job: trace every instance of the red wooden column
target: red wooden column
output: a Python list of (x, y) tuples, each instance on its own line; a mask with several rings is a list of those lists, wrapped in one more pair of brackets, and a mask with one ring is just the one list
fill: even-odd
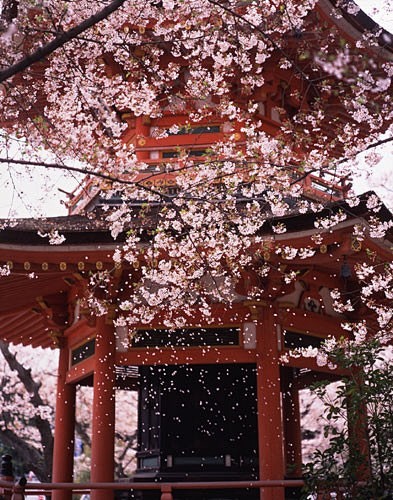
[[(115, 422), (115, 392), (114, 388), (115, 376), (115, 338), (113, 322), (109, 316), (97, 317), (96, 324), (95, 361), (94, 380), (94, 390), (92, 420), (91, 472), (91, 482), (114, 482), (114, 444)], [(113, 492), (102, 490), (92, 490), (91, 495), (91, 500), (113, 500)]]
[(136, 151), (137, 159), (141, 161), (148, 160), (149, 158), (149, 150), (140, 150), (145, 146), (146, 140), (149, 137), (150, 133), (149, 118), (145, 116), (138, 116), (135, 120), (136, 147)]
[(282, 370), (283, 378), (282, 382), (283, 402), (283, 407), (285, 443), (286, 471), (287, 476), (295, 478), (301, 477), (302, 474), (301, 469), (302, 460), (301, 441), (301, 426), (300, 417), (299, 392), (295, 382), (292, 368), (286, 368)]
[[(372, 472), (371, 467), (368, 433), (367, 430), (367, 406), (365, 402), (353, 403), (349, 394), (347, 404), (347, 420), (349, 443), (350, 452), (357, 456), (362, 457), (362, 462), (358, 465), (356, 473), (358, 481), (369, 481)], [(363, 382), (363, 378), (361, 370), (356, 370), (350, 375), (356, 383), (358, 391)], [(356, 496), (357, 486), (355, 486), (354, 493)]]
[[(52, 482), (73, 482), (73, 477), (74, 434), (75, 430), (75, 399), (76, 391), (75, 384), (66, 384), (66, 376), (69, 366), (69, 347), (65, 344), (60, 347), (57, 387), (57, 394), (55, 418), (54, 447), (53, 455)], [(52, 493), (52, 500), (71, 500), (73, 494), (69, 491), (64, 491), (54, 490)]]
[[(280, 371), (276, 319), (273, 305), (260, 306), (259, 304), (253, 307), (253, 319), (257, 326), (257, 394), (258, 428), (259, 464), (260, 480), (283, 480), (285, 464), (283, 449), (283, 431), (280, 386)], [(261, 488), (260, 500), (284, 500), (284, 488)]]

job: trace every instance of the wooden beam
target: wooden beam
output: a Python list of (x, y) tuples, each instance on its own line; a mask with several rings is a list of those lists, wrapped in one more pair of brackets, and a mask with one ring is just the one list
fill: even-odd
[(94, 373), (95, 363), (95, 357), (94, 355), (90, 357), (69, 368), (67, 373), (66, 380), (67, 383), (76, 383), (90, 375)]
[(316, 382), (321, 381), (328, 380), (332, 382), (338, 381), (343, 378), (344, 370), (340, 370), (340, 373), (330, 373), (324, 372), (308, 371), (304, 373), (300, 373), (295, 377), (293, 381), (293, 385), (297, 390), (301, 390), (309, 387)]
[(347, 333), (341, 326), (341, 322), (346, 318), (337, 318), (296, 308), (287, 308), (285, 310), (280, 308), (279, 315), (280, 321), (283, 329), (288, 330), (295, 331), (309, 335), (322, 338), (327, 338), (329, 335), (337, 337), (347, 337)]
[(74, 347), (81, 342), (95, 335), (96, 328), (90, 324), (86, 318), (82, 318), (65, 330), (64, 335), (67, 339), (67, 343), (70, 348)]
[[(318, 365), (315, 358), (310, 358), (302, 356), (298, 357), (292, 357), (288, 355), (288, 362), (281, 359), (282, 366), (289, 367), (298, 368), (300, 369), (305, 368), (317, 372), (332, 374), (339, 376), (345, 376), (345, 371), (338, 369), (332, 369), (325, 365), (321, 366)], [(284, 353), (288, 354), (288, 350)]]
[(178, 365), (191, 364), (244, 363), (256, 363), (256, 352), (253, 350), (246, 350), (240, 347), (207, 347), (196, 347), (184, 348), (180, 347), (174, 348), (131, 348), (128, 352), (116, 353), (116, 365), (123, 365), (138, 366), (143, 365)]

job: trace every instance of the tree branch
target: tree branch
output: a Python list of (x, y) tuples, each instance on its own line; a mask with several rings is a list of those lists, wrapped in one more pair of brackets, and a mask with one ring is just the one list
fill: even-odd
[(35, 63), (40, 61), (76, 37), (102, 20), (106, 19), (109, 15), (118, 9), (126, 0), (113, 0), (110, 4), (97, 13), (93, 15), (76, 26), (65, 32), (58, 34), (52, 41), (28, 55), (16, 63), (4, 70), (0, 72), (0, 83), (23, 71)]
[[(393, 141), (393, 136), (383, 139), (382, 139), (370, 144), (362, 150), (356, 152), (354, 156), (356, 156), (369, 150), (382, 145)], [(330, 166), (326, 165), (322, 167), (309, 170), (300, 177), (291, 182), (291, 186), (303, 180), (313, 173), (318, 172), (328, 171)], [(337, 164), (341, 164), (346, 162), (352, 159), (348, 157), (344, 157), (337, 162)], [(384, 187), (389, 190), (385, 185)]]
[(90, 175), (105, 180), (115, 183), (135, 186), (146, 191), (165, 199), (172, 200), (171, 196), (165, 194), (145, 185), (139, 181), (132, 181), (95, 171), (91, 171), (85, 168), (74, 167), (55, 163), (48, 163), (42, 162), (42, 163), (26, 160), (16, 160), (5, 158), (0, 158), (0, 164), (2, 163), (17, 164), (29, 166), (34, 166), (80, 173), (86, 175)]
[(253, 29), (262, 35), (262, 37), (270, 43), (272, 47), (281, 53), (286, 60), (290, 62), (292, 66), (303, 78), (309, 85), (315, 88), (315, 84), (296, 62), (293, 58), (289, 56), (281, 46), (277, 44), (271, 36), (263, 30), (261, 26), (255, 24), (247, 19), (242, 15), (236, 12), (231, 8), (217, 0), (208, 0), (209, 3), (218, 7), (225, 11), (234, 17), (242, 21), (247, 24)]
[(360, 153), (379, 146), (393, 141), (393, 136), (386, 138), (375, 142), (367, 146), (364, 150), (359, 152), (358, 154)]
[[(17, 372), (19, 378), (23, 384), (26, 390), (29, 394), (33, 394), (39, 391), (40, 384), (36, 383), (33, 379), (31, 375), (31, 370), (27, 369), (22, 365), (20, 364), (15, 355), (10, 352), (9, 348), (7, 343), (0, 339), (0, 349), (10, 369)], [(44, 404), (41, 399), (40, 404)]]

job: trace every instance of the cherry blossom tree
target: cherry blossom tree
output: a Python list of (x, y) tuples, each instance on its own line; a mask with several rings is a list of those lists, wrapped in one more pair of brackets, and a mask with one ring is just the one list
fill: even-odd
[[(325, 204), (305, 199), (303, 180), (314, 174), (325, 178), (332, 184), (343, 185), (346, 198), (352, 207), (358, 203), (350, 188), (350, 180), (357, 167), (357, 154), (367, 149), (370, 168), (379, 160), (373, 146), (391, 141), (391, 84), (392, 64), (388, 54), (392, 36), (373, 25), (361, 33), (356, 41), (345, 39), (334, 23), (346, 16), (357, 16), (359, 9), (353, 2), (342, 2), (329, 13), (333, 23), (324, 19), (315, 0), (305, 2), (277, 1), (251, 2), (204, 0), (185, 2), (172, 0), (139, 2), (114, 0), (110, 2), (29, 2), (9, 0), (3, 4), (1, 45), (2, 117), (5, 139), (24, 137), (23, 150), (17, 158), (1, 157), (3, 165), (20, 164), (88, 173), (100, 182), (109, 183), (108, 198), (115, 194), (123, 199), (123, 204), (106, 215), (115, 239), (120, 232), (128, 232), (126, 242), (116, 251), (113, 259), (139, 265), (139, 285), (128, 290), (121, 306), (129, 323), (148, 322), (165, 308), (168, 324), (174, 324), (173, 311), (184, 310), (181, 326), (197, 307), (208, 318), (211, 300), (230, 303), (243, 271), (254, 264), (255, 246), (259, 244), (262, 229), (270, 226), (275, 234), (286, 232), (285, 224), (279, 219), (290, 213), (320, 212)], [(163, 138), (206, 120), (223, 122), (227, 134), (209, 147), (198, 161), (188, 151), (179, 151), (175, 161), (161, 162), (141, 180), (139, 173), (150, 166), (138, 157), (135, 121), (160, 117), (166, 114), (181, 116), (181, 120), (168, 128), (149, 130), (154, 137)], [(373, 214), (369, 221), (369, 233), (380, 238), (392, 225), (378, 218), (379, 200), (373, 195), (366, 203)], [(348, 216), (345, 210), (316, 222), (316, 237), (320, 237)], [(155, 186), (154, 180), (164, 173), (176, 177), (176, 194)], [(358, 271), (375, 284), (385, 282), (379, 272), (371, 268)], [(270, 118), (279, 124), (274, 133), (266, 129), (266, 106), (273, 102)], [(102, 274), (91, 281), (94, 289), (107, 280)], [(248, 298), (260, 299), (264, 291), (252, 289)], [(128, 200), (138, 200), (143, 209), (131, 210)], [(141, 242), (148, 235), (150, 244), (141, 257)], [(91, 296), (90, 303), (105, 311), (105, 304)], [(277, 249), (288, 258), (298, 250)], [(258, 273), (269, 274), (269, 264), (264, 262)], [(367, 284), (362, 297), (375, 309), (367, 297)], [(328, 189), (325, 203), (335, 196)], [(313, 251), (303, 249), (304, 257)]]
[[(180, 0), (44, 1), (9, 0), (3, 3), (0, 51), (3, 67), (0, 72), (4, 144), (24, 139), (18, 156), (4, 154), (0, 160), (5, 165), (19, 164), (31, 169), (39, 166), (88, 174), (100, 186), (106, 182), (108, 203), (115, 194), (123, 203), (103, 213), (115, 239), (127, 235), (113, 255), (115, 269), (123, 262), (135, 268), (135, 281), (118, 294), (123, 317), (118, 318), (118, 325), (147, 324), (164, 312), (164, 325), (182, 328), (197, 310), (209, 321), (212, 304), (219, 302), (230, 305), (238, 295), (237, 286), (249, 269), (258, 274), (261, 284), (272, 270), (262, 233), (268, 227), (275, 245), (273, 251), (289, 262), (296, 257), (307, 259), (315, 254), (312, 246), (299, 249), (277, 243), (275, 238), (286, 232), (285, 215), (316, 213), (313, 241), (322, 243), (325, 235), (346, 220), (359, 201), (351, 189), (351, 180), (358, 165), (358, 154), (365, 151), (370, 170), (379, 161), (374, 146), (392, 141), (392, 37), (372, 24), (354, 40), (339, 30), (340, 19), (359, 15), (354, 2), (335, 2), (327, 18), (315, 0), (299, 1)], [(150, 127), (148, 134), (159, 141), (206, 122), (223, 124), (225, 133), (197, 158), (189, 150), (178, 150), (171, 161), (159, 161), (152, 170), (149, 158), (142, 158), (138, 151), (145, 122), (170, 115), (181, 118), (167, 127)], [(368, 262), (355, 268), (361, 303), (378, 318), (376, 330), (389, 342), (392, 330), (392, 264)], [(369, 211), (367, 227), (355, 227), (353, 237), (360, 242), (366, 235), (382, 239), (393, 223), (380, 217), (381, 201), (372, 193), (363, 200)], [(99, 314), (106, 314), (111, 272), (100, 272), (90, 279), (90, 291), (83, 299)], [(326, 196), (318, 201), (305, 197), (304, 181), (313, 175), (329, 180)], [(321, 212), (335, 198), (334, 185), (339, 186), (347, 201), (341, 210)], [(332, 294), (337, 312), (346, 313), (354, 306), (336, 290)], [(251, 286), (241, 298), (256, 300), (265, 299), (263, 286)], [(176, 190), (171, 192), (154, 181), (164, 174), (175, 178)], [(296, 280), (296, 273), (278, 269), (286, 284)], [(363, 334), (364, 324), (347, 324), (355, 336)], [(320, 364), (329, 360), (318, 351)]]
[(22, 354), (21, 361), (4, 341), (0, 341), (1, 359), (1, 389), (0, 442), (4, 448), (12, 453), (15, 460), (23, 465), (23, 473), (31, 471), (42, 481), (46, 481), (51, 475), (53, 444), (52, 430), (53, 426), (53, 395), (55, 391), (56, 375), (56, 367), (53, 361), (53, 356), (48, 356), (41, 350), (41, 361), (46, 360), (46, 368), (41, 363), (39, 367), (33, 365), (35, 357), (31, 350), (27, 350)]

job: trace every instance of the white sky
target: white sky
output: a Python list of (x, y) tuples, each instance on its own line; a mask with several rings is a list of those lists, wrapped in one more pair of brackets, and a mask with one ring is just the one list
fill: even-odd
[(380, 162), (371, 170), (362, 160), (367, 153), (359, 155), (359, 168), (355, 175), (353, 182), (355, 192), (359, 194), (370, 190), (375, 191), (390, 210), (393, 210), (393, 143), (388, 143), (388, 144), (374, 149), (382, 158)]
[(363, 11), (373, 19), (381, 26), (383, 27), (391, 33), (393, 33), (393, 0), (355, 0), (355, 1)]
[(58, 171), (46, 171), (42, 168), (35, 168), (30, 170), (22, 166), (12, 166), (11, 170), (6, 170), (6, 165), (0, 165), (0, 218), (17, 217), (33, 217), (67, 215), (67, 210), (65, 204), (68, 198), (65, 194), (59, 191), (59, 188), (67, 192), (71, 192), (77, 187), (79, 182), (75, 176), (66, 172)]

